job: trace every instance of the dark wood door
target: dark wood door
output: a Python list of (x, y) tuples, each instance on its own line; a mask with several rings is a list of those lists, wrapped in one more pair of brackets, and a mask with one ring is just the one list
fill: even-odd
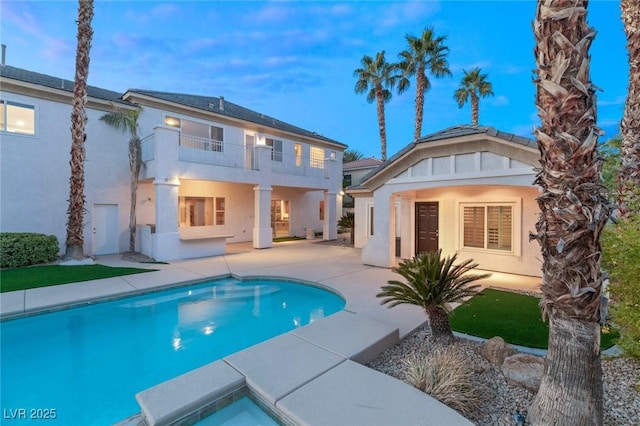
[(439, 247), (438, 242), (438, 237), (439, 233), (438, 226), (438, 211), (439, 209), (438, 202), (419, 202), (415, 204), (415, 209), (416, 249), (415, 247), (416, 254), (426, 252), (437, 251)]

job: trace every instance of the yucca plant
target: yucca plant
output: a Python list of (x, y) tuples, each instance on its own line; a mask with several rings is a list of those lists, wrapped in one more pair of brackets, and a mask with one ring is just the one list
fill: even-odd
[(491, 274), (468, 274), (479, 265), (468, 259), (456, 264), (457, 254), (443, 258), (441, 250), (435, 252), (421, 253), (408, 260), (403, 261), (391, 271), (400, 274), (406, 281), (389, 280), (387, 285), (381, 287), (381, 291), (376, 296), (382, 298), (381, 304), (388, 304), (392, 307), (402, 304), (408, 304), (420, 306), (425, 310), (429, 320), (429, 326), (434, 339), (438, 342), (445, 344), (453, 342), (453, 335), (449, 321), (450, 304), (460, 302), (476, 294), (480, 285), (469, 285), (480, 279), (488, 278)]

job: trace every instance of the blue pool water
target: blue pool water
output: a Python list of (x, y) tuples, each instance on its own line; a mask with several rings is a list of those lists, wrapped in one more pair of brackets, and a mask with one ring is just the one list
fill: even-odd
[(344, 301), (332, 293), (314, 287), (287, 282), (267, 280), (240, 281), (229, 278), (201, 284), (1, 322), (0, 327), (0, 396), (3, 421), (11, 424), (32, 423), (36, 417), (55, 417), (55, 421), (48, 420), (46, 424), (83, 425), (108, 425), (139, 412), (134, 394), (154, 385), (225, 356), (343, 309)]

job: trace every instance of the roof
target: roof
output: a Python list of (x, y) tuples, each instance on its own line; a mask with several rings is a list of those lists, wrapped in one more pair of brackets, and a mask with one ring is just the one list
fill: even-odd
[(373, 158), (366, 158), (344, 163), (343, 164), (343, 169), (344, 171), (370, 168), (377, 167), (383, 163), (383, 161), (372, 157)]
[[(73, 93), (74, 85), (73, 81), (38, 73), (7, 65), (2, 65), (0, 68), (0, 76), (49, 88), (61, 90), (66, 92)], [(129, 105), (131, 104), (121, 99), (121, 93), (87, 85), (87, 95), (90, 97)]]
[(535, 140), (520, 136), (510, 133), (501, 131), (489, 126), (463, 125), (457, 125), (433, 133), (416, 140), (403, 148), (383, 163), (379, 168), (364, 176), (362, 183), (376, 175), (417, 146), (445, 140), (458, 138), (467, 136), (484, 135), (497, 138), (518, 145), (529, 148), (537, 148), (537, 143)]
[(208, 112), (258, 124), (267, 126), (275, 129), (308, 137), (347, 147), (346, 145), (321, 135), (315, 132), (309, 131), (249, 109), (228, 101), (222, 97), (217, 97), (187, 94), (137, 89), (130, 89), (128, 92), (139, 94), (170, 102), (203, 110)]

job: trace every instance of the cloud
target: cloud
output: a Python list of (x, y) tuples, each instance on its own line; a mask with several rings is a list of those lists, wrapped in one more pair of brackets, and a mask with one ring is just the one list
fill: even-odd
[(436, 1), (431, 1), (427, 2), (423, 1), (407, 1), (405, 2), (393, 2), (383, 11), (378, 18), (381, 18), (380, 23), (381, 27), (394, 27), (408, 22), (421, 21), (433, 15), (440, 10), (440, 4)]
[(597, 102), (597, 106), (621, 106), (625, 104), (626, 100), (626, 96), (619, 96), (612, 100), (600, 100), (600, 98)]
[(506, 96), (500, 95), (494, 97), (489, 99), (490, 104), (495, 107), (500, 106), (504, 106), (509, 104), (509, 100)]

